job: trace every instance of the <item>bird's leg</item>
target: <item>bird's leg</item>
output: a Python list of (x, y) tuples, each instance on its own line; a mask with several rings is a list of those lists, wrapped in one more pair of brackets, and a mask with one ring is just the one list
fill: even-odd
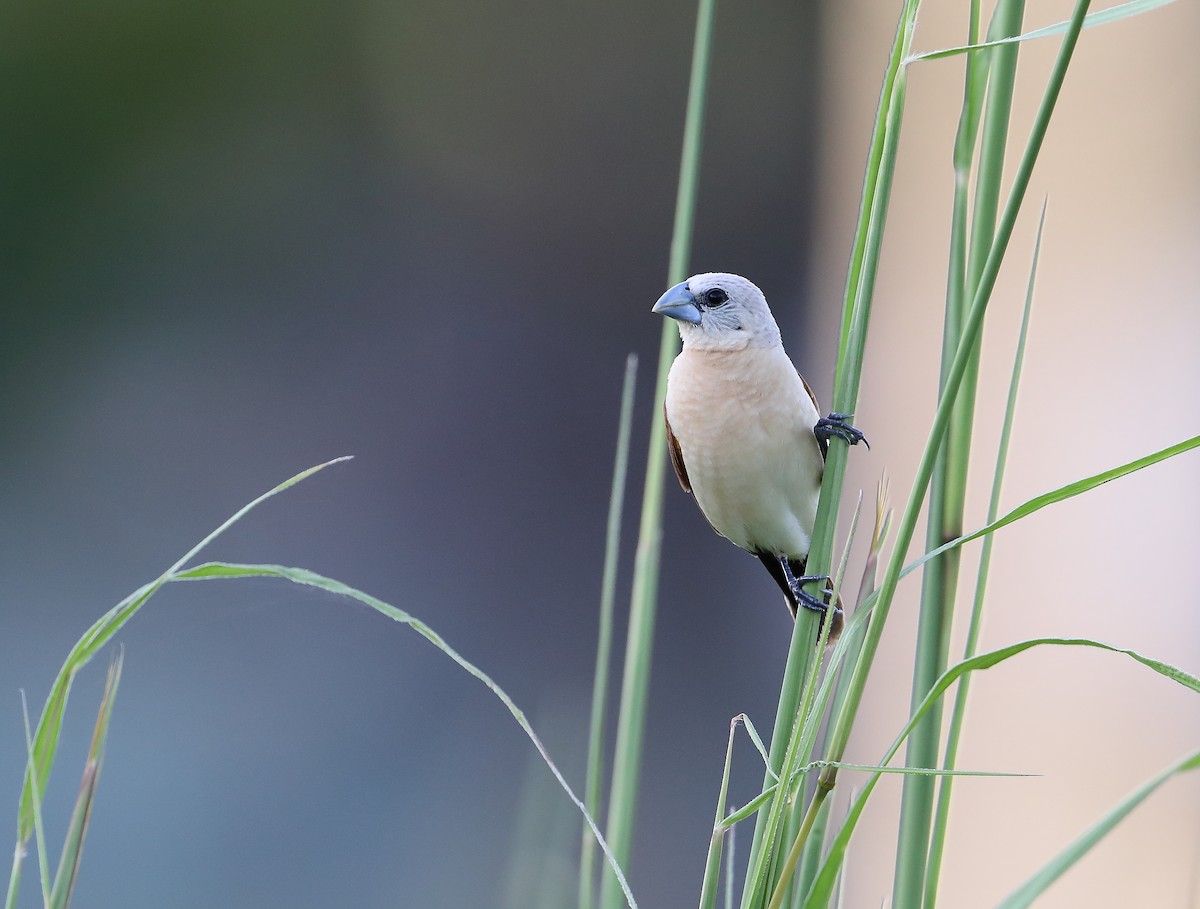
[(818, 420), (814, 427), (814, 432), (820, 445), (823, 457), (827, 452), (829, 439), (833, 437), (840, 438), (851, 446), (861, 442), (870, 447), (863, 433), (848, 422), (854, 415), (832, 412), (827, 416)]

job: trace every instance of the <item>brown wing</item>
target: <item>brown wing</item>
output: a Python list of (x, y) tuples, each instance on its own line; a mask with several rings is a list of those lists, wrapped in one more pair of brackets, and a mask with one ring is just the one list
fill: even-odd
[(666, 431), (668, 447), (671, 462), (680, 484), (685, 492), (692, 493), (690, 483), (679, 442), (674, 434), (666, 413), (665, 401), (663, 414)]
[[(815, 394), (801, 373), (797, 369), (797, 374), (801, 379), (802, 383), (812, 402), (815, 409), (820, 416), (820, 407)], [(823, 461), (827, 455), (827, 446), (819, 441)]]
[(815, 394), (803, 376), (797, 369), (797, 373), (801, 380), (803, 385), (809, 396), (812, 401), (815, 410), (820, 414), (820, 407)]

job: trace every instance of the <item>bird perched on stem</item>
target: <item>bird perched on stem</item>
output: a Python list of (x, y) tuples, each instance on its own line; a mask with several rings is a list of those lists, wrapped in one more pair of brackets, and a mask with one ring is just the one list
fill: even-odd
[[(802, 588), (806, 582), (829, 579), (804, 575), (829, 440), (836, 437), (851, 445), (866, 439), (848, 421), (851, 415), (832, 413), (822, 418), (813, 392), (785, 353), (777, 325), (760, 289), (743, 277), (722, 272), (696, 275), (666, 291), (652, 311), (677, 320), (683, 347), (670, 369), (664, 410), (671, 463), (684, 490), (692, 493), (705, 517), (719, 534), (759, 558), (782, 591), (794, 618), (800, 607), (826, 614), (827, 603)], [(840, 633), (843, 621), (840, 605), (834, 606), (829, 641)]]

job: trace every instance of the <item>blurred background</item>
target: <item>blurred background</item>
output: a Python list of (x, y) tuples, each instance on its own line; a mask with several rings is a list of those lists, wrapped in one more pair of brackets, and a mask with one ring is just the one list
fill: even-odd
[[(660, 323), (648, 311), (664, 286), (694, 15), (692, 3), (232, 2), (197, 4), (110, 0), (87, 4), (7, 4), (0, 12), (0, 468), (0, 817), (14, 820), (24, 756), (19, 689), (37, 712), (68, 649), (96, 616), (158, 573), (246, 501), (307, 466), (345, 453), (357, 456), (266, 504), (211, 547), (210, 558), (301, 564), (415, 612), (498, 681), (528, 713), (573, 784), (580, 784), (603, 540), (623, 357), (642, 355), (621, 596), (626, 601)], [(569, 906), (579, 820), (501, 703), (422, 639), (366, 609), (320, 593), (267, 582), (165, 589), (121, 635), (127, 662), (75, 905), (83, 907)], [(1180, 5), (1084, 34), (990, 317), (979, 418), (979, 488), (967, 524), (979, 525), (1040, 198), (1051, 203), (1006, 505), (1198, 433), (1200, 265), (1197, 7)], [(719, 12), (692, 271), (740, 271), (766, 290), (793, 358), (828, 403), (841, 288), (878, 87), (899, 6), (767, 2)], [(1043, 775), (958, 784), (943, 905), (990, 906), (1142, 780), (1197, 744), (1197, 699), (1112, 653), (1033, 652), (979, 677), (961, 766)], [(730, 717), (743, 711), (769, 731), (789, 635), (787, 615), (761, 566), (712, 534), (689, 499), (671, 487), (633, 889), (644, 907), (690, 906), (697, 898)], [(1191, 454), (1050, 510), (1003, 533), (997, 546), (985, 647), (1039, 635), (1095, 636), (1197, 671), (1200, 629), (1192, 578), (1200, 465)], [(885, 469), (902, 504), (933, 407), (961, 61), (915, 67), (859, 415), (873, 449), (854, 453), (848, 489), (872, 489)], [(1041, 902), (1047, 906), (1197, 906), (1200, 781), (1184, 777), (1148, 802)], [(849, 760), (874, 762), (906, 717), (916, 584), (893, 614)], [(899, 783), (893, 780), (864, 818), (850, 858), (849, 906), (879, 906), (889, 895)], [(79, 677), (46, 810), (52, 843), (62, 837), (104, 676), (99, 662)], [(1057, 42), (1027, 46), (1016, 124), (1022, 138)], [(965, 10), (924, 12), (917, 47), (961, 44)], [(749, 800), (762, 777), (757, 756), (740, 741), (732, 800)], [(1030, 9), (1031, 27), (1066, 17), (1058, 1)], [(36, 906), (36, 864), (26, 864), (24, 906)]]

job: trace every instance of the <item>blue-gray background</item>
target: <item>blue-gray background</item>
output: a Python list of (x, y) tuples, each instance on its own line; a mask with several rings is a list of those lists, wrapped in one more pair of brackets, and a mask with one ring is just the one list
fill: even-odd
[[(90, 4), (8, 4), (0, 14), (0, 223), (3, 598), (0, 629), (0, 818), (13, 818), (23, 757), (19, 687), (37, 710), (68, 647), (98, 614), (157, 573), (244, 502), (302, 468), (343, 453), (357, 457), (271, 502), (213, 546), (210, 557), (302, 565), (346, 581), (421, 616), (510, 691), (578, 783), (621, 371), (627, 351), (643, 355), (629, 510), (635, 519), (660, 322), (647, 311), (664, 286), (694, 13), (692, 3), (228, 2), (202, 5), (113, 0)], [(79, 906), (526, 906), (526, 876), (571, 884), (563, 867), (535, 872), (546, 839), (569, 857), (577, 840), (569, 803), (546, 795), (528, 743), (499, 701), (420, 638), (365, 609), (319, 594), (265, 582), (164, 590), (121, 636), (127, 662), (77, 900)], [(690, 903), (702, 867), (729, 717), (742, 710), (770, 717), (787, 633), (786, 615), (764, 572), (715, 537), (673, 490), (638, 852), (631, 872), (646, 906)], [(720, 14), (694, 262), (747, 273), (775, 292), (785, 332), (800, 334), (810, 206), (813, 90), (819, 75), (815, 4), (769, 3)], [(73, 799), (104, 664), (89, 667), (77, 686), (47, 811), (53, 841)], [(532, 841), (518, 833), (520, 806), (535, 804), (548, 821)], [(35, 905), (36, 864), (28, 863), (24, 905)], [(747, 752), (744, 795), (758, 777)]]

